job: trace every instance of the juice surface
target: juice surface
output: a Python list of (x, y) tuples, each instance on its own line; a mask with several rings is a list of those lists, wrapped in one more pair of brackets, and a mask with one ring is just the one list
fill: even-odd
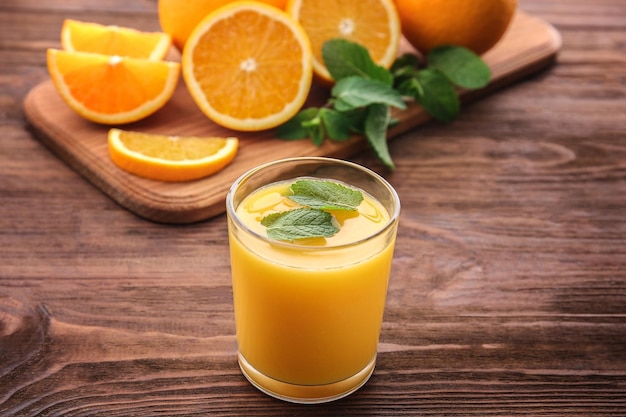
[[(389, 215), (382, 205), (364, 192), (364, 199), (358, 208), (358, 212), (337, 210), (331, 211), (340, 227), (340, 232), (331, 237), (314, 239), (298, 240), (297, 244), (307, 246), (334, 246), (352, 243), (367, 237), (380, 230), (389, 221)], [(294, 181), (276, 183), (260, 189), (242, 201), (237, 210), (237, 215), (247, 227), (261, 235), (266, 235), (266, 229), (260, 222), (263, 217), (271, 213), (289, 210), (300, 206), (288, 198), (290, 184)]]
[[(310, 239), (291, 245), (282, 243), (272, 244), (245, 233), (230, 232), (231, 261), (238, 342), (240, 354), (258, 371), (274, 379), (292, 384), (307, 385), (329, 384), (348, 378), (366, 367), (375, 357), (383, 314), (394, 243), (395, 233), (384, 234), (353, 245), (345, 245), (365, 239), (386, 226), (389, 221), (389, 215), (383, 206), (369, 195), (365, 194), (358, 212), (334, 212), (341, 227), (334, 237)], [(279, 183), (253, 193), (241, 202), (237, 209), (237, 214), (247, 226), (261, 235), (265, 235), (265, 228), (259, 223), (261, 218), (270, 212), (287, 210), (298, 206), (284, 197), (290, 184)]]

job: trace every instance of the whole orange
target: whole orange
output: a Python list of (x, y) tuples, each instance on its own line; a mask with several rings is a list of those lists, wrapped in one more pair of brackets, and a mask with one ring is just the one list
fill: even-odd
[[(185, 42), (197, 24), (209, 13), (224, 5), (235, 2), (233, 0), (158, 0), (158, 15), (161, 28), (164, 32), (170, 35), (173, 43), (179, 51), (183, 50)], [(286, 6), (287, 0), (255, 0), (264, 3), (269, 4), (284, 10)]]
[(412, 46), (422, 53), (426, 53), (436, 46), (447, 45), (463, 46), (481, 55), (491, 49), (503, 36), (511, 22), (517, 6), (517, 0), (395, 0), (402, 26), (402, 33)]

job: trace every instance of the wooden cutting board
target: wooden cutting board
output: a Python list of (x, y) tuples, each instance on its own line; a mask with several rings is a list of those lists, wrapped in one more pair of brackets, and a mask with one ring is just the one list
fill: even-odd
[[(174, 135), (198, 135), (237, 136), (240, 140), (240, 149), (234, 161), (222, 171), (204, 179), (182, 183), (170, 183), (148, 180), (126, 173), (115, 166), (108, 156), (107, 139), (108, 126), (97, 125), (78, 116), (62, 101), (51, 81), (47, 80), (33, 88), (24, 101), (24, 113), (36, 137), (61, 159), (118, 203), (141, 217), (157, 222), (170, 223), (191, 223), (212, 217), (225, 211), (225, 196), (230, 186), (242, 173), (262, 163), (282, 158), (300, 156), (325, 156), (345, 158), (367, 147), (364, 139), (356, 137), (347, 142), (339, 144), (328, 141), (321, 147), (316, 147), (308, 140), (288, 142), (274, 138), (273, 131), (250, 133), (234, 132), (212, 123), (198, 109), (188, 93), (182, 81), (173, 97), (161, 110), (140, 122), (122, 126), (125, 129)], [(554, 60), (561, 46), (559, 33), (547, 22), (519, 11), (508, 32), (498, 45), (483, 57), (492, 70), (492, 83), (480, 91), (460, 92), (464, 102), (484, 95), (549, 66)], [(394, 115), (401, 122), (388, 134), (390, 139), (429, 120), (428, 116), (419, 105), (414, 105)], [(325, 99), (328, 90), (315, 86), (310, 95), (312, 100)]]

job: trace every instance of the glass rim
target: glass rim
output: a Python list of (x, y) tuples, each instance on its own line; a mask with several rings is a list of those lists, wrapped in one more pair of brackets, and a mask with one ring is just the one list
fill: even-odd
[[(313, 252), (316, 251), (333, 250), (350, 247), (375, 238), (387, 232), (398, 220), (400, 213), (400, 200), (396, 191), (393, 187), (384, 177), (370, 169), (362, 165), (349, 161), (336, 158), (326, 157), (311, 156), (309, 157), (290, 157), (267, 162), (250, 169), (237, 178), (230, 187), (226, 197), (226, 207), (227, 215), (239, 228), (255, 238), (272, 245), (288, 248), (307, 248), (307, 251)], [(394, 205), (393, 213), (389, 213), (389, 218), (385, 225), (380, 229), (372, 234), (352, 242), (329, 246), (311, 246), (299, 244), (293, 241), (290, 242), (272, 239), (265, 235), (256, 232), (243, 223), (236, 213), (236, 207), (234, 207), (234, 196), (235, 192), (246, 179), (263, 170), (268, 167), (289, 162), (308, 162), (331, 163), (339, 164), (362, 172), (373, 178), (384, 186), (389, 192), (392, 198)]]

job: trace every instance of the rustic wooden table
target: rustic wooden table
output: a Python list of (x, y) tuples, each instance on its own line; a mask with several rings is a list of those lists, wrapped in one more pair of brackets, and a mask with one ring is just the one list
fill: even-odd
[[(157, 30), (156, 0), (11, 0), (0, 3), (0, 416), (158, 415), (371, 416), (495, 415), (570, 416), (626, 415), (626, 3), (622, 0), (521, 0), (520, 9), (554, 24), (563, 37), (563, 47), (555, 66), (467, 106), (454, 124), (429, 123), (391, 141), (390, 148), (398, 169), (385, 175), (399, 192), (403, 206), (376, 371), (366, 386), (346, 399), (320, 406), (299, 406), (275, 400), (257, 391), (244, 378), (237, 367), (226, 223), (223, 215), (195, 224), (174, 226), (149, 222), (124, 209), (66, 165), (31, 135), (22, 111), (23, 99), (33, 86), (48, 78), (44, 50), (58, 45), (61, 22), (66, 17)], [(371, 154), (366, 151), (349, 159), (384, 172)]]

